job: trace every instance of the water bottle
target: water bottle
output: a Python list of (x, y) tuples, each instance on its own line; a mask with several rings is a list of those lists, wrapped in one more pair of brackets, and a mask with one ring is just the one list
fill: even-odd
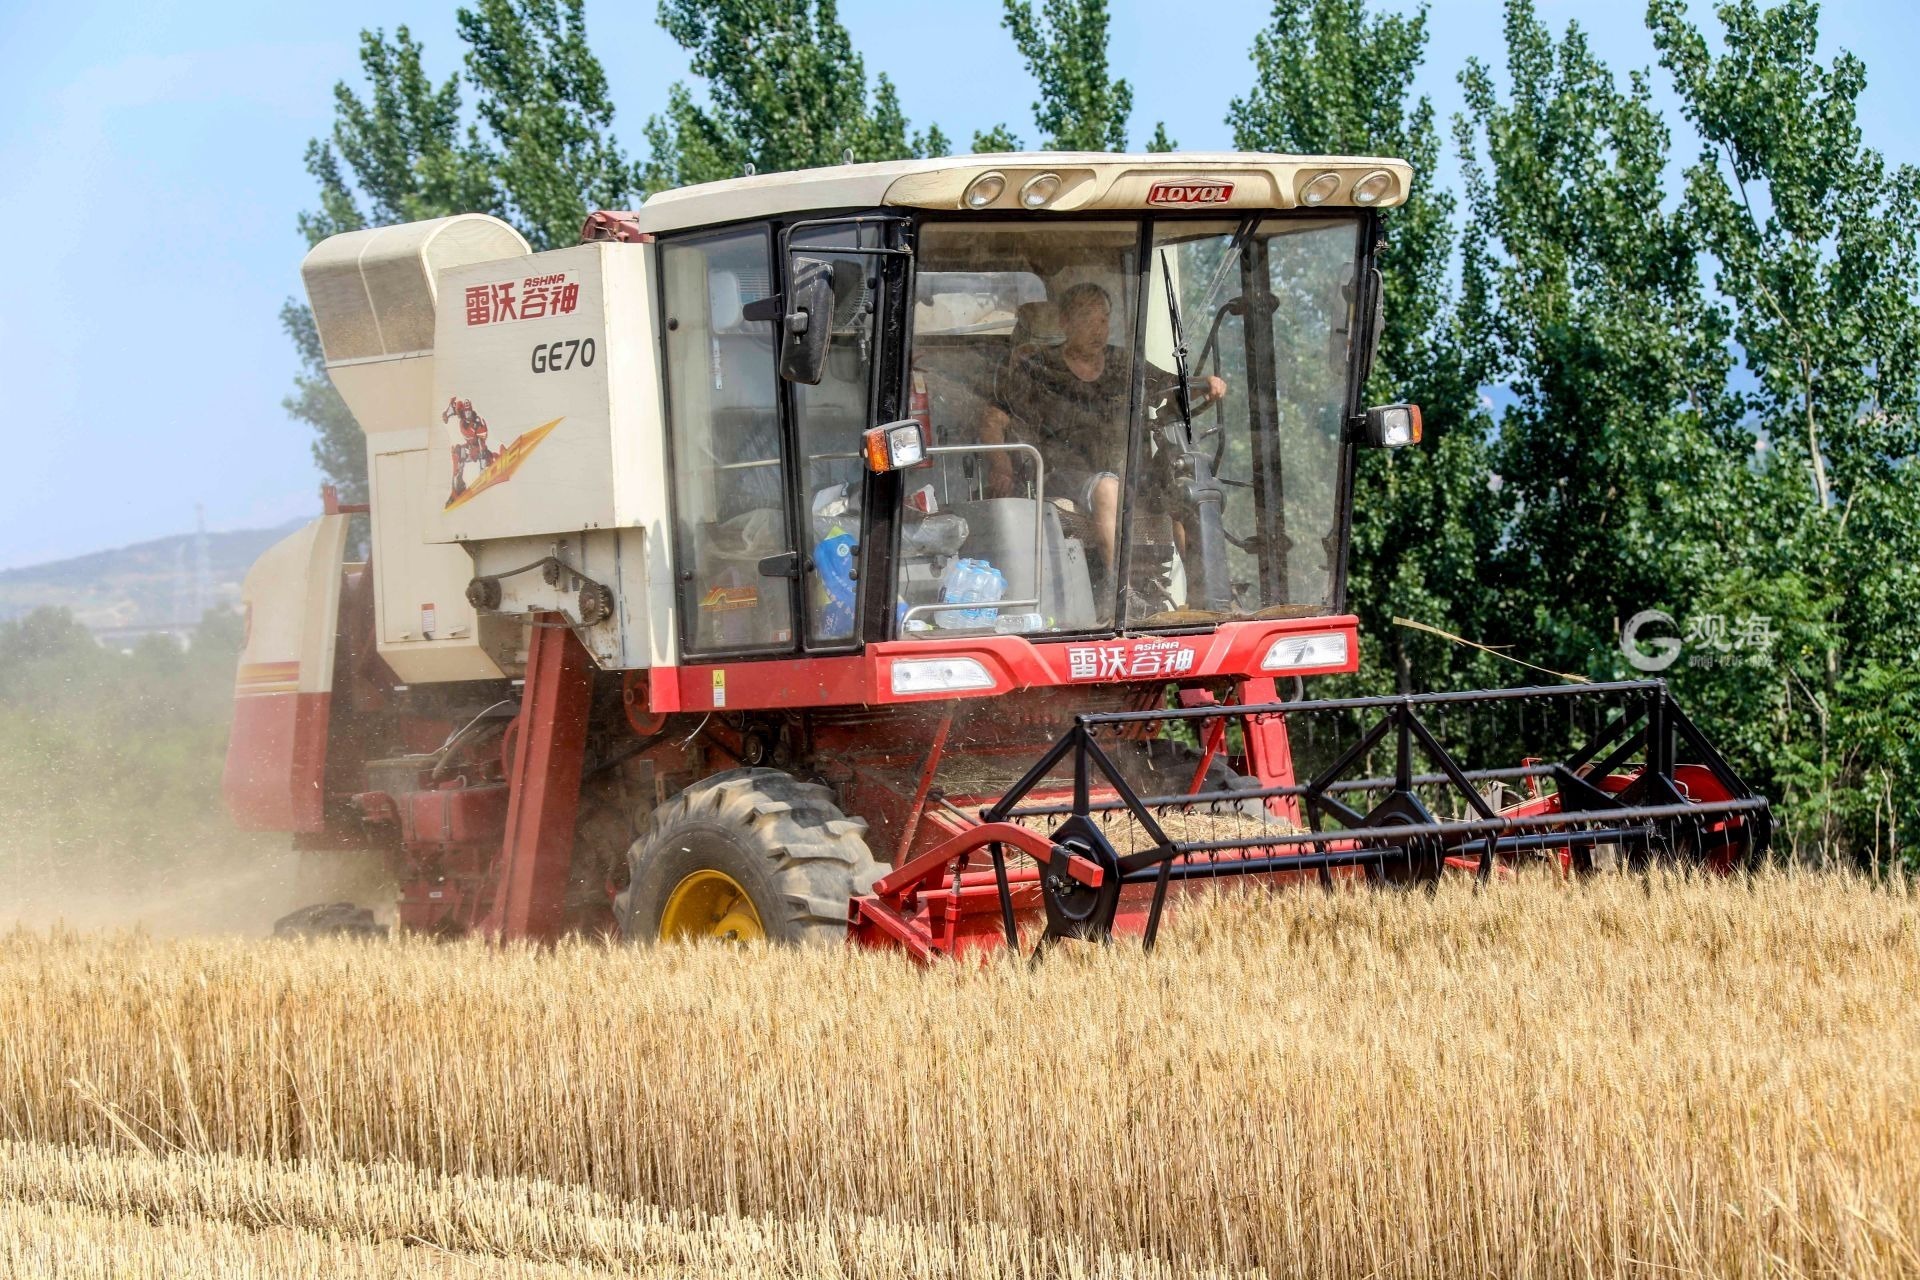
[[(974, 560), (957, 558), (949, 563), (941, 582), (941, 602), (947, 604), (969, 603)], [(934, 615), (936, 625), (945, 629), (963, 629), (971, 626), (968, 616), (972, 610), (942, 609)]]
[[(991, 603), (1003, 597), (1006, 585), (1004, 575), (989, 563), (980, 559), (960, 558), (951, 563), (942, 579), (942, 602), (948, 604), (978, 605)], [(992, 626), (999, 610), (988, 608), (943, 609), (937, 616), (938, 626), (950, 629), (977, 629)]]
[[(1006, 591), (1006, 579), (1004, 573), (988, 562), (980, 561), (983, 577), (979, 599), (983, 602), (995, 602), (1004, 598)], [(999, 614), (999, 609), (982, 609), (976, 611), (976, 626), (994, 626)]]

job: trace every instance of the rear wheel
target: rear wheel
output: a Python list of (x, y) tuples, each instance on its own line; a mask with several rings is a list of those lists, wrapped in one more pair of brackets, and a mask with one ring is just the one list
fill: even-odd
[(623, 936), (638, 940), (697, 937), (786, 943), (839, 942), (846, 938), (849, 899), (868, 890), (886, 870), (866, 847), (864, 821), (843, 815), (825, 787), (801, 781), (776, 769), (732, 769), (694, 784), (658, 807), (630, 851), (630, 883), (616, 900), (616, 913)]

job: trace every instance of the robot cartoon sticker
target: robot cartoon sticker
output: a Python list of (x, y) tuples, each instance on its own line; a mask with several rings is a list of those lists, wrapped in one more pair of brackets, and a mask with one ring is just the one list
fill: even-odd
[(501, 456), (489, 447), (487, 437), (488, 429), (486, 421), (475, 411), (471, 401), (452, 397), (442, 415), (442, 423), (457, 418), (461, 439), (452, 445), (452, 487), (448, 502), (449, 507)]
[(549, 435), (562, 419), (557, 418), (522, 434), (497, 452), (489, 445), (487, 421), (478, 414), (470, 400), (452, 397), (442, 414), (442, 423), (458, 422), (459, 439), (451, 444), (452, 466), (451, 490), (443, 509), (451, 510), (484, 491), (509, 480), (537, 445)]

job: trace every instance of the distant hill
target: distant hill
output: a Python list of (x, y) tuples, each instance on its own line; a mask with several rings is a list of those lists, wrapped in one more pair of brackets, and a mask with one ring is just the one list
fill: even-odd
[[(63, 560), (0, 571), (0, 621), (20, 616), (40, 606), (66, 606), (81, 623), (98, 632), (153, 629), (196, 623), (197, 533), (186, 533)], [(265, 550), (305, 522), (298, 519), (276, 528), (205, 533), (207, 573), (204, 594), (206, 608), (237, 607), (241, 580), (253, 561)]]

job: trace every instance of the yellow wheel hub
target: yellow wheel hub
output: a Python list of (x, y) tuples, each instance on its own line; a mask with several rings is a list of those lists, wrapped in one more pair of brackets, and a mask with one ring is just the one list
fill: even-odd
[(760, 917), (743, 888), (730, 875), (714, 870), (701, 870), (688, 875), (670, 892), (661, 917), (660, 934), (662, 938), (715, 938), (737, 942), (762, 941), (765, 933)]

